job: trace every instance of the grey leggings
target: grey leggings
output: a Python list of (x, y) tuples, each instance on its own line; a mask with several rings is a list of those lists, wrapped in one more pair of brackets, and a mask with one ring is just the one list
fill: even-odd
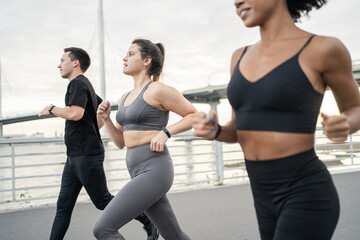
[(123, 187), (98, 218), (93, 230), (94, 235), (97, 239), (104, 240), (121, 240), (126, 239), (117, 231), (123, 226), (144, 211), (151, 220), (158, 228), (162, 237), (167, 240), (191, 240), (181, 229), (166, 195), (172, 185), (174, 176), (173, 164), (166, 145), (163, 152), (151, 152), (149, 143), (127, 149), (126, 161), (128, 170), (132, 179)]

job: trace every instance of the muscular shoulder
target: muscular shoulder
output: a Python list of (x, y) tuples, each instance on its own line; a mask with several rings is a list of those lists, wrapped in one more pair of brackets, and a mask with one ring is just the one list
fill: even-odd
[(182, 96), (180, 92), (176, 89), (175, 88), (160, 82), (153, 82), (149, 87), (149, 91), (147, 91), (144, 93), (148, 92), (154, 100), (160, 103), (163, 103), (163, 101), (172, 100), (179, 98), (181, 96)]
[(182, 97), (182, 96), (179, 91), (175, 89), (175, 88), (157, 81), (157, 82), (152, 83), (145, 92), (144, 94), (144, 98), (149, 104), (158, 108), (162, 109), (166, 102), (169, 101), (176, 101), (180, 98)]
[(155, 81), (157, 82), (153, 82), (148, 88), (148, 91), (151, 95), (158, 96), (170, 94), (175, 91), (177, 91), (176, 89), (170, 86), (165, 84), (158, 81)]
[(330, 69), (341, 62), (350, 60), (350, 56), (348, 50), (340, 40), (334, 37), (322, 36), (316, 36), (313, 40), (313, 42), (311, 51), (313, 52), (314, 56), (318, 58), (322, 70), (325, 72), (330, 68)]
[(313, 40), (313, 45), (315, 45), (320, 52), (324, 52), (325, 53), (329, 51), (339, 50), (343, 48), (344, 46), (343, 44), (338, 38), (329, 36), (321, 36), (317, 35), (319, 36), (315, 36)]

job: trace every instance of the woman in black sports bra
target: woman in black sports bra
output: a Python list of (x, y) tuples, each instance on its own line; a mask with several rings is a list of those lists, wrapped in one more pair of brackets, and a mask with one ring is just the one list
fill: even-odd
[(314, 133), (324, 92), (328, 86), (333, 91), (341, 114), (331, 116), (321, 113), (322, 123), (329, 139), (335, 142), (344, 142), (349, 134), (360, 129), (360, 94), (352, 73), (351, 59), (345, 46), (337, 39), (332, 37), (316, 36), (300, 29), (295, 24), (302, 14), (307, 14), (314, 8), (321, 8), (327, 0), (300, 1), (296, 0), (236, 0), (235, 5), (237, 13), (247, 27), (260, 27), (260, 41), (247, 47), (240, 48), (233, 53), (231, 64), (231, 80), (228, 87), (228, 98), (232, 108), (232, 120), (222, 127), (217, 123), (217, 117), (213, 111), (208, 114), (198, 113), (193, 122), (194, 135), (226, 142), (238, 142), (242, 148), (251, 185), (259, 227), (261, 239), (299, 239), (306, 240), (313, 239), (320, 240), (331, 239), (339, 218), (339, 199), (331, 177), (324, 164), (318, 159), (314, 150)]

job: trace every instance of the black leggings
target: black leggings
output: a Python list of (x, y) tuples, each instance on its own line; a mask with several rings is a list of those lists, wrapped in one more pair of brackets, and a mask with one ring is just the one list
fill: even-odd
[(251, 185), (261, 238), (263, 240), (327, 240), (331, 239), (339, 218), (339, 198), (331, 177), (324, 164), (316, 156), (314, 149), (291, 156), (279, 159), (266, 161), (252, 161), (246, 160), (246, 165)]
[(53, 224), (51, 232), (50, 240), (56, 240), (63, 239), (66, 232), (69, 226), (72, 213), (74, 206), (82, 186), (84, 186), (93, 203), (98, 209), (102, 210), (106, 207), (113, 197), (109, 192), (107, 187), (105, 174), (103, 168), (104, 154), (82, 156), (68, 157), (63, 172), (59, 197), (58, 196), (56, 215)]

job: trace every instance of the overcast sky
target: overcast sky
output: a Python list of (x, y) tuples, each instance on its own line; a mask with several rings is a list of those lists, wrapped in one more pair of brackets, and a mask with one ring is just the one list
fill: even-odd
[[(203, 87), (209, 84), (226, 84), (229, 80), (229, 67), (231, 54), (236, 48), (256, 42), (259, 38), (258, 28), (247, 29), (236, 14), (232, 0), (148, 0), (103, 0), (105, 31), (105, 42), (106, 86), (107, 99), (114, 102), (125, 92), (132, 88), (132, 79), (122, 74), (122, 59), (132, 40), (139, 37), (147, 38), (155, 42), (161, 42), (165, 45), (166, 59), (163, 82), (176, 88), (180, 91)], [(0, 52), (2, 76), (2, 113), (4, 117), (16, 114), (36, 113), (44, 106), (51, 103), (60, 106), (64, 106), (64, 96), (68, 82), (61, 78), (57, 66), (63, 53), (63, 48), (71, 46), (81, 47), (88, 51), (92, 59), (92, 65), (86, 74), (92, 82), (97, 92), (100, 93), (98, 41), (97, 19), (98, 13), (98, 0), (0, 0)], [(360, 0), (331, 0), (321, 9), (310, 12), (310, 18), (302, 18), (302, 23), (297, 25), (315, 34), (334, 36), (342, 40), (349, 50), (353, 60), (360, 59), (360, 32), (358, 26), (360, 19)]]

